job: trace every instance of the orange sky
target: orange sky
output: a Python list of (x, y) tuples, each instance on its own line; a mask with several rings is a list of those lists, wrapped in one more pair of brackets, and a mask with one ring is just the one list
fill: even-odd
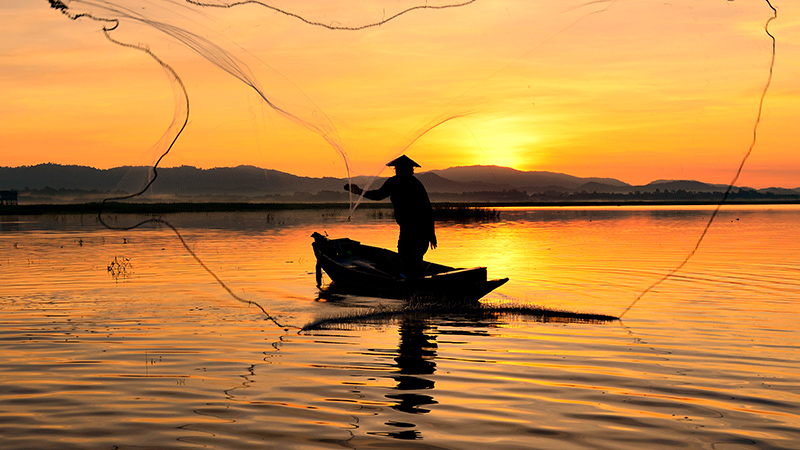
[[(545, 170), (581, 176), (606, 176), (639, 185), (657, 179), (689, 179), (729, 183), (751, 142), (759, 99), (768, 75), (771, 42), (762, 27), (772, 13), (764, 0), (601, 1), (479, 0), (459, 8), (415, 10), (377, 27), (356, 31), (328, 30), (253, 4), (227, 9), (195, 7), (180, 0), (113, 0), (109, 3), (131, 10), (152, 24), (123, 19), (110, 36), (125, 43), (144, 44), (177, 71), (189, 92), (190, 123), (162, 164), (210, 167), (250, 164), (308, 176), (347, 176), (342, 157), (323, 136), (345, 149), (352, 174), (375, 175), (425, 128), (450, 117), (405, 150), (426, 169), (477, 164), (510, 166), (522, 170)], [(148, 54), (108, 42), (101, 33), (102, 24), (84, 17), (74, 21), (50, 7), (46, 0), (6, 0), (2, 6), (6, 22), (1, 31), (0, 78), (5, 96), (0, 105), (0, 166), (16, 166), (49, 162), (107, 167), (151, 164), (165, 148), (157, 144), (176, 117), (175, 83)], [(800, 187), (800, 85), (800, 3), (775, 0), (779, 16), (769, 27), (778, 40), (774, 78), (766, 99), (757, 144), (737, 185)], [(269, 3), (316, 22), (354, 26), (376, 22), (418, 2), (397, 1), (294, 0)], [(236, 70), (247, 70), (269, 100), (296, 119), (292, 121), (263, 102), (254, 89), (210, 62), (208, 58), (236, 58)], [(151, 25), (157, 21), (213, 43), (197, 53)], [(92, 2), (65, 2), (71, 12), (113, 18), (120, 14), (92, 7)]]

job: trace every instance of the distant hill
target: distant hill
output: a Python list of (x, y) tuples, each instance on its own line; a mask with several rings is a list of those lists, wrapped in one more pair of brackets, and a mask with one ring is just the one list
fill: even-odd
[[(315, 193), (324, 190), (341, 190), (346, 179), (329, 177), (320, 178), (302, 177), (278, 171), (242, 165), (237, 167), (204, 169), (188, 166), (158, 169), (158, 181), (152, 186), (153, 192), (180, 195), (204, 195), (231, 194), (242, 195), (291, 194), (297, 192)], [(630, 186), (618, 180), (603, 178), (581, 178), (569, 175), (549, 172), (526, 172), (498, 166), (471, 166), (421, 172), (417, 176), (431, 192), (454, 193), (510, 190), (514, 189), (532, 192), (549, 189), (570, 191), (587, 182), (602, 183), (621, 187)], [(152, 168), (143, 166), (102, 169), (73, 165), (60, 165), (48, 163), (32, 166), (12, 167), (0, 167), (0, 189), (31, 190), (49, 188), (53, 189), (110, 191), (119, 190), (130, 192), (142, 187), (148, 179)], [(367, 177), (356, 177), (353, 182), (364, 184)], [(382, 179), (373, 180), (373, 187), (379, 186)]]
[(642, 186), (640, 190), (650, 192), (658, 189), (662, 191), (667, 190), (681, 190), (699, 192), (724, 192), (728, 187), (728, 185), (714, 184), (709, 184), (691, 180), (657, 180)]
[[(614, 186), (630, 186), (626, 183), (612, 178), (582, 178), (566, 174), (542, 171), (522, 171), (506, 167), (492, 166), (462, 166), (439, 170), (433, 170), (426, 173), (436, 174), (447, 179), (464, 183), (483, 183), (487, 185), (492, 185), (506, 189), (514, 189), (530, 191), (536, 191), (549, 188), (561, 188), (572, 190), (586, 183), (593, 182)], [(474, 190), (484, 190), (483, 186)]]
[(91, 167), (72, 165), (61, 165), (48, 163), (31, 166), (13, 167), (0, 167), (0, 188), (5, 190), (12, 189), (21, 190), (50, 188), (59, 189), (71, 189), (108, 191), (114, 189), (123, 177), (130, 174), (143, 179), (150, 169), (146, 167), (120, 167), (104, 170), (96, 169)]
[(229, 168), (200, 169), (188, 166), (173, 168), (159, 169), (159, 175), (158, 184), (154, 186), (155, 192), (171, 193), (182, 195), (216, 195), (221, 194), (252, 195), (275, 194), (291, 194), (297, 192), (318, 192), (322, 190), (342, 190), (343, 183), (340, 179), (328, 177), (324, 178), (314, 178), (302, 177), (270, 169), (263, 169), (252, 166), (241, 166)]
[(759, 189), (758, 192), (766, 193), (776, 195), (795, 195), (800, 192), (800, 188), (794, 189), (790, 189), (774, 187)]
[[(579, 186), (574, 189), (575, 193), (580, 191), (603, 193), (631, 193), (635, 192), (648, 193), (671, 191), (680, 191), (709, 193), (712, 192), (723, 192), (728, 189), (728, 185), (712, 184), (689, 180), (659, 180), (643, 185), (628, 185), (610, 184), (592, 181)], [(787, 193), (793, 191), (787, 189)]]
[[(727, 189), (727, 185), (718, 185), (689, 180), (658, 180), (637, 187), (616, 179), (595, 177), (583, 178), (560, 173), (537, 171), (523, 171), (497, 166), (467, 166), (417, 173), (434, 201), (507, 201), (593, 199), (632, 199), (647, 195), (646, 200), (660, 195), (678, 199), (686, 193), (698, 194), (684, 198), (711, 199)], [(348, 195), (342, 188), (348, 179), (328, 177), (319, 178), (298, 176), (283, 172), (251, 166), (205, 169), (188, 166), (159, 168), (157, 180), (148, 191), (147, 197), (167, 201), (177, 198), (187, 201), (347, 201)], [(138, 192), (152, 176), (152, 167), (139, 166), (102, 169), (73, 165), (41, 164), (21, 167), (0, 167), (0, 190), (18, 190), (22, 202), (66, 202), (101, 199), (113, 195)], [(745, 188), (734, 188), (750, 195), (773, 198), (799, 196), (800, 189), (771, 188), (758, 191)], [(363, 187), (371, 179), (373, 189), (381, 185), (384, 178), (355, 177), (352, 181)]]
[(416, 175), (425, 186), (429, 192), (446, 193), (456, 193), (486, 191), (499, 191), (505, 189), (514, 189), (512, 185), (504, 183), (490, 183), (478, 180), (473, 180), (459, 181), (443, 177), (435, 171), (429, 171), (420, 173)]
[[(241, 195), (290, 194), (296, 192), (317, 192), (321, 190), (342, 189), (342, 180), (335, 178), (315, 178), (301, 177), (274, 170), (257, 168), (253, 166), (241, 166), (230, 168), (201, 169), (189, 166), (183, 166), (172, 168), (157, 168), (158, 177), (151, 189), (156, 193), (183, 195), (203, 195), (232, 194)], [(58, 190), (79, 190), (108, 192), (118, 190), (126, 192), (134, 192), (144, 186), (152, 174), (152, 168), (144, 166), (122, 167), (107, 169), (97, 169), (89, 167), (72, 165), (60, 165), (47, 163), (33, 166), (11, 167), (0, 167), (0, 189), (32, 190), (48, 188)]]

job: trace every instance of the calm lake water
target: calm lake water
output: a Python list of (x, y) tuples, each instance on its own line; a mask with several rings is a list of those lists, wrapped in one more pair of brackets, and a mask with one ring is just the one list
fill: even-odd
[[(242, 214), (178, 214), (167, 217), (202, 262), (244, 303), (228, 293), (192, 256), (169, 227), (152, 225), (125, 232), (103, 228), (93, 216), (1, 217), (0, 248), (0, 446), (4, 449), (140, 449), (205, 448), (228, 449), (414, 448), (435, 449), (797, 449), (800, 445), (800, 207), (724, 207), (696, 255), (683, 270), (648, 293), (619, 321), (600, 323), (545, 321), (524, 314), (464, 315), (421, 312), (356, 319), (385, 302), (364, 296), (322, 301), (315, 283), (311, 233), (317, 231), (394, 249), (397, 231), (392, 219), (361, 209), (350, 223), (342, 212), (324, 210)], [(654, 207), (650, 208), (503, 209), (498, 222), (462, 224), (438, 223), (439, 248), (427, 254), (430, 260), (461, 267), (488, 266), (490, 277), (510, 277), (510, 281), (484, 299), (487, 304), (532, 305), (617, 316), (645, 289), (679, 264), (694, 246), (713, 208)], [(334, 319), (327, 328), (300, 332), (297, 328), (321, 319)], [(127, 226), (135, 217), (110, 217), (116, 226)], [(284, 327), (275, 326), (257, 305), (276, 317)], [(354, 318), (354, 323), (338, 323), (336, 319)]]

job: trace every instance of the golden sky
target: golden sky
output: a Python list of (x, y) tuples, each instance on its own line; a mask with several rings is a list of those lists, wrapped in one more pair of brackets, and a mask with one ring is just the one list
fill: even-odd
[[(636, 185), (659, 179), (689, 179), (728, 184), (751, 143), (761, 93), (767, 80), (772, 44), (762, 27), (773, 13), (765, 0), (590, 1), (480, 0), (455, 8), (414, 10), (374, 27), (358, 30), (331, 30), (253, 3), (227, 9), (196, 6), (182, 0), (109, 0), (105, 9), (90, 1), (63, 1), (70, 13), (121, 20), (109, 36), (123, 43), (145, 46), (177, 72), (189, 94), (189, 123), (162, 166), (192, 165), (204, 168), (248, 164), (309, 176), (347, 176), (339, 146), (346, 154), (351, 174), (377, 175), (385, 163), (404, 151), (427, 170), (478, 164), (616, 178)], [(106, 167), (153, 164), (183, 119), (179, 86), (153, 58), (141, 51), (109, 42), (102, 33), (104, 23), (84, 17), (72, 21), (43, 0), (5, 0), (2, 6), (5, 23), (1, 30), (0, 77), (4, 92), (0, 107), (0, 167), (48, 162)], [(757, 143), (737, 185), (800, 187), (800, 2), (773, 0), (779, 17), (769, 25), (778, 42), (774, 76), (766, 98)], [(375, 23), (415, 5), (447, 5), (444, 1), (281, 0), (267, 3), (315, 23), (351, 27)], [(443, 121), (417, 140), (416, 135)]]

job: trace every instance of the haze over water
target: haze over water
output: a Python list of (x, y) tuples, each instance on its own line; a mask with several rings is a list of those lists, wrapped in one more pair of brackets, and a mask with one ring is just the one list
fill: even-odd
[[(693, 260), (681, 271), (649, 293), (617, 323), (572, 323), (519, 315), (474, 316), (415, 313), (298, 333), (296, 328), (318, 319), (355, 316), (387, 302), (361, 296), (322, 301), (315, 285), (311, 234), (315, 231), (394, 249), (398, 229), (391, 218), (361, 209), (349, 224), (343, 211), (325, 210), (240, 214), (179, 214), (163, 217), (179, 229), (190, 247), (237, 296), (256, 302), (290, 328), (277, 327), (258, 307), (235, 300), (193, 259), (170, 229), (162, 226), (122, 232), (103, 229), (92, 215), (1, 217), (0, 250), (0, 440), (7, 449), (48, 448), (277, 448), (594, 449), (599, 448), (792, 449), (800, 439), (800, 334), (798, 330), (800, 206), (724, 207)], [(510, 277), (510, 281), (483, 300), (488, 303), (534, 305), (618, 316), (641, 292), (682, 261), (695, 244), (714, 207), (502, 209), (500, 221), (468, 224), (438, 223), (439, 248), (427, 254), (429, 260), (460, 267), (488, 266), (490, 277)], [(116, 260), (124, 269), (114, 275), (107, 268)]]

